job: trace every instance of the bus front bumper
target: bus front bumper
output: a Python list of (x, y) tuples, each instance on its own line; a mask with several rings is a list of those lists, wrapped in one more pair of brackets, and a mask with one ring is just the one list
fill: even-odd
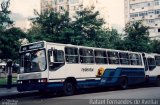
[(18, 80), (17, 82), (17, 90), (20, 92), (27, 91), (40, 90), (45, 90), (47, 87), (47, 83), (23, 83), (23, 80), (21, 84)]

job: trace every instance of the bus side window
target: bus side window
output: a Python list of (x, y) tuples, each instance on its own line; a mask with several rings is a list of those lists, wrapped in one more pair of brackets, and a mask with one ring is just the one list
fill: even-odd
[(148, 62), (149, 69), (150, 71), (154, 70), (155, 66), (156, 68), (156, 63), (154, 58), (147, 58)]
[(160, 56), (155, 56), (156, 65), (159, 66), (160, 66)]
[(128, 53), (120, 52), (119, 55), (120, 59), (120, 63), (123, 65), (129, 65), (130, 64), (129, 60), (129, 56)]
[[(64, 52), (61, 50), (53, 50), (53, 55), (51, 54), (53, 57), (53, 62), (50, 62), (50, 59), (49, 62), (49, 70), (54, 71), (52, 70), (57, 70), (64, 65), (65, 62), (64, 57)], [(48, 55), (50, 55), (49, 53)]]
[(108, 56), (109, 64), (119, 64), (119, 59), (118, 52), (113, 51), (109, 51), (107, 52)]
[(79, 49), (80, 57), (80, 62), (83, 63), (94, 63), (94, 57), (93, 50), (91, 49), (87, 49), (81, 48)]
[(66, 62), (71, 63), (79, 63), (79, 57), (78, 52), (78, 48), (70, 47), (65, 47), (65, 56)]
[(139, 54), (135, 54), (131, 53), (133, 54), (129, 54), (129, 58), (130, 58), (131, 65), (142, 65), (142, 60), (140, 55)]
[(107, 56), (106, 51), (96, 50), (94, 51), (95, 55), (95, 62), (98, 64), (107, 64), (108, 63), (107, 58)]

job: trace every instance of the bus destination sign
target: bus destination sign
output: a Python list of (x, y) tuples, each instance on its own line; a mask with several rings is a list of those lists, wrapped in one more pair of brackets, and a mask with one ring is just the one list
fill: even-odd
[(21, 47), (21, 51), (25, 51), (30, 50), (42, 48), (44, 47), (44, 42), (40, 42), (42, 43), (36, 43), (24, 46)]

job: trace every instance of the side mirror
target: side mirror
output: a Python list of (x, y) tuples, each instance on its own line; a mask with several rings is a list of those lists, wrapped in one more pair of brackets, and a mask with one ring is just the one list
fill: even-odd
[(48, 52), (49, 62), (52, 63), (54, 62), (53, 55), (53, 50), (49, 49)]
[(19, 74), (24, 73), (24, 67), (20, 67), (17, 72)]

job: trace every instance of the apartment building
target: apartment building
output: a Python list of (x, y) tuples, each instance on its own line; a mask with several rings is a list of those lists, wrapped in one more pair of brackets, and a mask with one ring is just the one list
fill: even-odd
[(132, 21), (143, 20), (144, 25), (148, 26), (151, 28), (149, 29), (150, 37), (153, 39), (160, 39), (160, 0), (125, 0), (125, 6), (124, 4), (125, 8), (125, 23), (130, 22), (128, 21)]
[(109, 28), (111, 27), (109, 21), (109, 14), (107, 9), (103, 2), (103, 0), (41, 0), (41, 12), (46, 12), (44, 11), (51, 8), (55, 11), (62, 13), (64, 12), (64, 10), (69, 12), (69, 15), (72, 19), (75, 15), (76, 11), (77, 11), (81, 10), (85, 8), (89, 8), (94, 7), (95, 12), (96, 11), (99, 11), (100, 13), (100, 18), (103, 18), (104, 19), (106, 24), (105, 23), (105, 27), (109, 27)]

